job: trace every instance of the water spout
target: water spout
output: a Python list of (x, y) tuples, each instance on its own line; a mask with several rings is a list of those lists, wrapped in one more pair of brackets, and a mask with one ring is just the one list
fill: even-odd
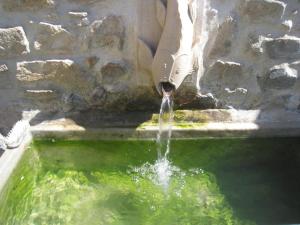
[(165, 24), (164, 25), (162, 35), (155, 54), (152, 66), (152, 72), (156, 86), (157, 88), (161, 82), (170, 83), (176, 90), (181, 84), (187, 75), (191, 74), (193, 69), (194, 60), (193, 56), (194, 24), (196, 15), (194, 1), (168, 0), (167, 4)]
[(161, 89), (161, 93), (162, 91), (163, 96), (169, 96), (171, 98), (175, 89), (175, 86), (172, 84), (168, 82), (162, 82), (160, 83)]
[(197, 11), (197, 0), (166, 0), (167, 4), (163, 4), (161, 0), (156, 1), (160, 7), (159, 13), (161, 13), (158, 17), (162, 29), (162, 33), (157, 47), (154, 51), (144, 40), (139, 39), (139, 50), (138, 54), (139, 62), (139, 66), (152, 74), (154, 82), (158, 92), (163, 95), (163, 90), (166, 90), (161, 87), (165, 84), (171, 85), (173, 90), (177, 90), (187, 76), (191, 74), (197, 66), (198, 61), (196, 55), (198, 40), (195, 40), (194, 36), (196, 23)]

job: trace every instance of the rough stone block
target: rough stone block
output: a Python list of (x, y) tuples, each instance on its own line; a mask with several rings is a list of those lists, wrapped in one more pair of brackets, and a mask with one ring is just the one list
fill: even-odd
[(3, 73), (8, 71), (8, 68), (6, 64), (2, 64), (1, 66), (0, 64), (0, 73)]
[(52, 0), (4, 0), (3, 3), (3, 8), (6, 10), (10, 11), (27, 10), (32, 10), (39, 9), (47, 7), (53, 7), (54, 5), (54, 1)]
[(290, 67), (289, 64), (285, 63), (284, 64), (278, 65), (271, 68), (263, 79), (261, 83), (263, 89), (277, 89), (279, 90), (292, 88), (295, 84), (298, 78), (298, 74), (296, 70)]
[(105, 65), (101, 68), (102, 80), (104, 84), (112, 84), (118, 82), (123, 79), (126, 76), (127, 70), (125, 63), (121, 62), (122, 63), (111, 62)]
[(29, 45), (26, 35), (22, 27), (16, 27), (12, 28), (8, 28), (4, 29), (0, 28), (0, 58), (4, 58), (16, 56), (20, 56), (20, 55), (29, 53), (30, 52)]
[(249, 41), (250, 49), (252, 53), (254, 53), (255, 56), (260, 55), (264, 53), (264, 44), (267, 40), (268, 41), (273, 39), (269, 38), (259, 35), (258, 37), (256, 34), (251, 33), (248, 35)]
[(232, 42), (234, 37), (235, 31), (237, 24), (235, 20), (231, 17), (228, 17), (219, 27), (217, 33), (216, 40), (215, 38), (214, 46), (211, 51), (210, 53), (210, 57), (219, 56), (225, 56), (229, 54), (231, 50)]
[(224, 100), (226, 105), (236, 108), (238, 108), (243, 105), (243, 104), (246, 100), (248, 92), (248, 90), (244, 88), (237, 88), (233, 90), (229, 89), (230, 88), (225, 88), (224, 91), (223, 100)]
[(87, 4), (92, 4), (98, 2), (105, 1), (103, 0), (69, 0), (67, 1), (76, 3)]
[(284, 13), (286, 6), (284, 2), (276, 0), (244, 0), (242, 6), (242, 13), (243, 17), (244, 15), (248, 16), (251, 20), (259, 20), (263, 18), (277, 19), (281, 19)]
[(70, 75), (66, 72), (71, 72), (72, 67), (74, 63), (72, 60), (48, 60), (46, 61), (35, 61), (23, 62), (17, 63), (17, 79), (20, 81), (24, 81), (29, 82), (50, 79), (54, 79), (64, 77)]
[(35, 36), (34, 46), (35, 50), (44, 53), (49, 53), (64, 54), (71, 53), (73, 50), (76, 43), (76, 40), (74, 36), (60, 25), (55, 25), (41, 22), (37, 26), (37, 32)]
[(210, 67), (204, 76), (202, 80), (203, 85), (214, 91), (213, 94), (218, 93), (225, 88), (236, 89), (238, 86), (243, 73), (242, 66), (241, 64), (233, 62), (226, 62), (219, 60), (218, 60)]
[(81, 69), (78, 65), (71, 60), (65, 59), (67, 60), (51, 60), (41, 61), (21, 62), (17, 63), (17, 73), (16, 77), (20, 84), (26, 87), (49, 85), (70, 93), (77, 93), (82, 96), (88, 96), (92, 92), (93, 86), (93, 80), (85, 73)]
[(50, 100), (55, 99), (59, 97), (59, 95), (56, 91), (52, 90), (25, 90), (25, 97), (29, 98), (29, 99), (42, 101), (43, 100)]
[(90, 47), (116, 47), (120, 49), (122, 48), (124, 40), (124, 34), (125, 28), (122, 20), (121, 17), (115, 16), (109, 16), (105, 17), (101, 20), (97, 20), (93, 22), (90, 26)]
[(299, 59), (300, 55), (300, 38), (292, 36), (285, 35), (284, 37), (269, 40), (265, 42), (265, 47), (269, 57), (273, 59)]
[(205, 95), (198, 93), (197, 95), (187, 101), (180, 103), (179, 104), (181, 108), (194, 109), (214, 109), (218, 108), (218, 103), (219, 105), (218, 99), (217, 99), (210, 93), (205, 94)]
[(81, 27), (86, 26), (90, 25), (89, 24), (88, 13), (86, 12), (70, 12), (68, 13), (70, 20), (70, 25), (75, 26)]

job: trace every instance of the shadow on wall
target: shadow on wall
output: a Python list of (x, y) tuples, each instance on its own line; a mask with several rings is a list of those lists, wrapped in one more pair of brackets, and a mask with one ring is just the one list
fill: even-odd
[(37, 125), (37, 124), (41, 123), (46, 120), (50, 120), (69, 119), (73, 121), (78, 125), (83, 127), (87, 129), (100, 128), (135, 128), (146, 121), (151, 120), (153, 113), (157, 113), (159, 109), (155, 111), (146, 111), (124, 112), (105, 112), (97, 110), (89, 110), (78, 112), (72, 112), (64, 114), (60, 113), (50, 113), (46, 112), (46, 113), (41, 112), (32, 118), (30, 122), (31, 126)]
[(22, 109), (17, 109), (19, 110), (13, 109), (3, 109), (5, 110), (0, 110), (0, 119), (1, 117), (0, 124), (0, 133), (5, 136), (8, 134), (8, 133), (12, 128), (16, 122), (22, 119)]

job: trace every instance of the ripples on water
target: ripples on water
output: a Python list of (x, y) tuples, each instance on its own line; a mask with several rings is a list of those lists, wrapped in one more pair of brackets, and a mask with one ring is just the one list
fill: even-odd
[(147, 163), (143, 166), (137, 170), (144, 174), (148, 173), (151, 180), (156, 184), (162, 187), (165, 192), (167, 192), (171, 177), (173, 173), (179, 174), (180, 169), (172, 165), (168, 159), (168, 156), (170, 152), (170, 148), (172, 132), (173, 114), (173, 104), (172, 93), (166, 93), (164, 92), (161, 105), (159, 117), (159, 128), (156, 141), (157, 155), (157, 159), (154, 165)]
[[(277, 139), (268, 139), (246, 140), (240, 139), (174, 140), (172, 144), (173, 150), (170, 155), (170, 162), (158, 166), (154, 142), (137, 141), (61, 142), (54, 143), (42, 141), (25, 152), (25, 156), (16, 170), (4, 192), (0, 196), (0, 225), (114, 225), (118, 224), (127, 225), (171, 225), (175, 224), (212, 225), (295, 224), (300, 220), (298, 203), (299, 199), (299, 178), (295, 174), (298, 170), (299, 148), (300, 144), (299, 139)], [(153, 151), (144, 151), (150, 147)], [(287, 191), (283, 191), (281, 183)], [(167, 165), (168, 169), (162, 170)], [(188, 152), (185, 146), (189, 146)], [(286, 146), (290, 146), (288, 152)], [(171, 179), (166, 179), (165, 175)]]

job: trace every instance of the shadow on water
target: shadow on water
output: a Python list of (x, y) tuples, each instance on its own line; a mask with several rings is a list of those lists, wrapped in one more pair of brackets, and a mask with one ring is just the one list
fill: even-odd
[[(182, 168), (187, 167), (200, 167), (212, 173), (216, 178), (220, 191), (233, 209), (235, 214), (240, 218), (256, 222), (256, 224), (300, 224), (300, 174), (300, 140), (297, 138), (274, 138), (272, 139), (213, 139), (201, 142), (202, 141), (187, 142), (183, 141), (175, 142), (172, 147), (177, 152), (173, 156), (174, 162)], [(188, 151), (185, 146), (189, 146)]]
[(153, 113), (157, 113), (157, 111), (153, 111), (143, 112), (139, 111), (133, 112), (106, 112), (95, 110), (88, 110), (86, 111), (76, 112), (64, 114), (48, 113), (44, 113), (42, 112), (36, 115), (30, 122), (31, 125), (36, 125), (42, 122), (46, 119), (57, 119), (64, 118), (73, 120), (77, 124), (87, 129), (92, 128), (115, 127), (120, 127), (120, 128), (124, 127), (128, 128), (129, 127), (137, 127), (144, 122), (150, 120), (152, 117)]

